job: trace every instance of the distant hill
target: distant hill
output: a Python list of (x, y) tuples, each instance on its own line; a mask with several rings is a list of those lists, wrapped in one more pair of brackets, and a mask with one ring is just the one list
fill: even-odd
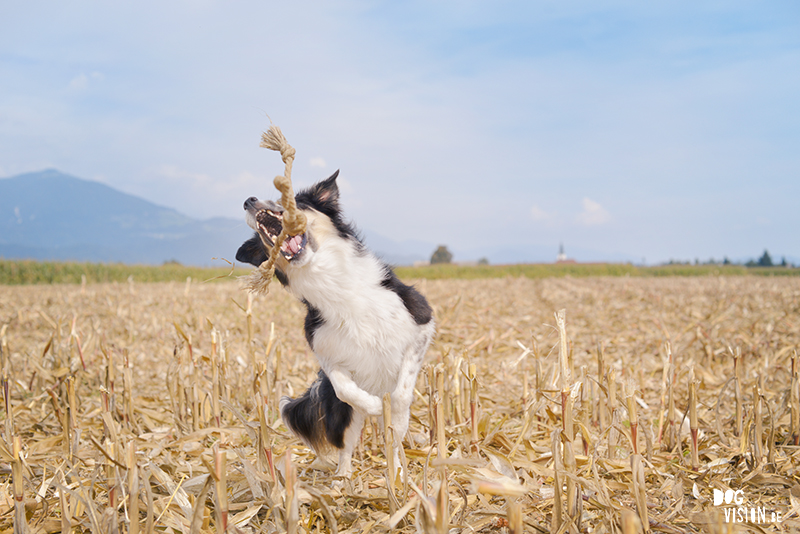
[(223, 218), (200, 220), (190, 218), (170, 208), (162, 207), (135, 196), (123, 193), (101, 183), (80, 179), (52, 169), (0, 179), (0, 258), (23, 258), (43, 260), (65, 260), (154, 264), (175, 261), (189, 265), (226, 265), (220, 260), (214, 262), (213, 257), (233, 260), (238, 246), (252, 233), (242, 220)]
[[(211, 258), (225, 258), (233, 262), (238, 246), (252, 234), (242, 219), (216, 218), (205, 220), (193, 219), (174, 210), (116, 190), (102, 183), (81, 179), (52, 169), (0, 179), (0, 258), (14, 259), (65, 260), (159, 265), (173, 260), (185, 265), (204, 266), (225, 266), (225, 262)], [(409, 265), (418, 260), (429, 260), (438, 243), (415, 240), (399, 241), (365, 230), (366, 244), (388, 263), (395, 265)], [(491, 263), (549, 262), (555, 259), (557, 247), (531, 246), (508, 249), (493, 248), (465, 250), (451, 247), (455, 261), (467, 261), (487, 257)], [(623, 255), (605, 255), (595, 251), (570, 249), (570, 256), (580, 261), (633, 261)]]

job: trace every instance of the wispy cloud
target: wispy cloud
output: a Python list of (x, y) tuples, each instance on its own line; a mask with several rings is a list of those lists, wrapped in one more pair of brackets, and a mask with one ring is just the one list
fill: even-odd
[(88, 89), (92, 83), (102, 81), (104, 78), (104, 74), (94, 71), (89, 74), (81, 73), (73, 78), (72, 78), (68, 85), (68, 88), (73, 91), (83, 91)]
[(609, 213), (601, 204), (586, 197), (584, 197), (582, 201), (583, 210), (577, 217), (578, 224), (589, 227), (590, 226), (597, 226), (607, 223), (611, 218)]
[(539, 222), (547, 221), (551, 218), (551, 214), (548, 213), (543, 210), (537, 205), (533, 205), (530, 210), (530, 215), (533, 220)]
[[(161, 3), (144, 0), (160, 13), (123, 3), (53, 3), (44, 19), (33, 2), (23, 3), (0, 19), (0, 32), (10, 44), (0, 57), (0, 159), (2, 176), (52, 166), (82, 177), (102, 175), (110, 185), (197, 216), (223, 215), (240, 218), (242, 201), (250, 195), (275, 198), (270, 179), (283, 169), (279, 156), (257, 148), (260, 134), (272, 117), (298, 152), (295, 185), (299, 189), (341, 168), (346, 212), (361, 226), (404, 241), (426, 233), (451, 246), (517, 246), (518, 219), (556, 232), (571, 245), (637, 251), (651, 259), (753, 254), (766, 245), (797, 256), (800, 242), (791, 229), (800, 225), (797, 149), (800, 27), (789, 3), (637, 6), (611, 1), (559, 4), (512, 1), (499, 10), (480, 3), (379, 3), (371, 10), (356, 2), (270, 4), (248, 0), (230, 5), (217, 2)], [(474, 206), (504, 206), (509, 216), (489, 231)], [(743, 222), (727, 205), (755, 205), (753, 218)], [(685, 216), (664, 222), (662, 212), (680, 209)], [(275, 42), (287, 43), (281, 54), (263, 54)], [(597, 195), (599, 190), (616, 191), (615, 205)], [(553, 232), (540, 232), (531, 242), (550, 243)], [(504, 177), (487, 192), (485, 176)], [(410, 205), (431, 216), (408, 217)], [(635, 228), (611, 223), (636, 220)], [(770, 218), (771, 225), (759, 224), (755, 217)], [(265, 18), (275, 23), (263, 33)]]

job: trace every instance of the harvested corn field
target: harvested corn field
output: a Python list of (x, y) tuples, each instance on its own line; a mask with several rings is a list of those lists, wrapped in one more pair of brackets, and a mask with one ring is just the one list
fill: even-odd
[(800, 341), (800, 280), (796, 278), (710, 277), (694, 278), (630, 278), (431, 280), (416, 283), (434, 308), (439, 329), (418, 382), (402, 469), (387, 470), (384, 420), (368, 422), (355, 455), (353, 477), (335, 481), (330, 461), (318, 457), (286, 431), (276, 412), (279, 396), (299, 394), (312, 382), (318, 368), (302, 331), (304, 308), (276, 286), (269, 295), (249, 300), (236, 283), (139, 283), (1, 287), (0, 298), (4, 406), (0, 457), (0, 531), (41, 532), (339, 532), (660, 532), (797, 531), (800, 526), (800, 388), (796, 350)]

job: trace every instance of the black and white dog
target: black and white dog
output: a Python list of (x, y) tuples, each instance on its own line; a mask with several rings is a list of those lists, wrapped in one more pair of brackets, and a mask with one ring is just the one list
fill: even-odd
[[(409, 424), (409, 413), (417, 377), (435, 330), (431, 309), (425, 298), (413, 288), (401, 282), (390, 268), (368, 251), (357, 236), (353, 227), (344, 220), (340, 209), (337, 173), (296, 195), (296, 204), (307, 216), (306, 233), (289, 239), (282, 245), (274, 274), (287, 290), (303, 302), (307, 308), (305, 335), (321, 366), (317, 379), (303, 395), (295, 399), (284, 397), (280, 406), (283, 422), (299, 437), (319, 454), (337, 448), (339, 453), (338, 476), (350, 476), (352, 456), (366, 416), (381, 416), (383, 395), (390, 392), (392, 404), (392, 422), (395, 432), (394, 455), (396, 460)], [(276, 237), (281, 232), (283, 208), (279, 204), (251, 197), (244, 202), (247, 223), (257, 233), (239, 248), (235, 259), (257, 266), (266, 260)]]

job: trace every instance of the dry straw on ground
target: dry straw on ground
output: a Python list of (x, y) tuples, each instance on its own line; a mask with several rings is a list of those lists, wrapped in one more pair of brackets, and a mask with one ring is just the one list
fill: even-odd
[[(383, 424), (368, 423), (354, 461), (354, 474), (336, 490), (330, 466), (287, 433), (274, 410), (280, 394), (299, 394), (312, 380), (317, 366), (302, 333), (303, 308), (282, 291), (251, 300), (235, 283), (0, 287), (0, 333), (4, 404), (0, 449), (0, 531), (29, 532), (389, 532), (638, 532), (798, 531), (800, 506), (800, 387), (795, 353), (800, 337), (800, 282), (796, 278), (526, 279), (418, 282), (434, 307), (440, 331), (428, 354), (429, 367), (421, 373), (400, 469), (387, 471)], [(725, 506), (713, 506), (713, 490), (741, 490), (746, 508), (764, 509), (767, 523), (751, 526), (725, 523)], [(781, 514), (781, 523), (769, 523), (773, 512)], [(565, 309), (564, 322), (553, 314)]]

